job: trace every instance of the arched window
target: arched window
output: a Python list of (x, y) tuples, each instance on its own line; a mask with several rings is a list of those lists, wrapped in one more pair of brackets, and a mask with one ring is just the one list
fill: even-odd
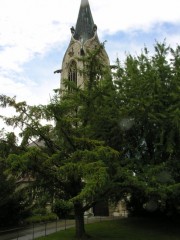
[[(68, 75), (68, 79), (70, 82), (74, 82), (77, 86), (77, 65), (75, 61), (73, 61), (70, 63)], [(71, 90), (72, 90), (69, 85), (68, 89)]]

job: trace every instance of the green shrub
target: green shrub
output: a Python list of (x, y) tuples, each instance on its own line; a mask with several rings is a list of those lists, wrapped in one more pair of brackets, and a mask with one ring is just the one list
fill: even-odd
[(37, 208), (33, 210), (33, 215), (46, 215), (47, 211), (45, 208)]
[(48, 213), (50, 214), (42, 215), (35, 215), (27, 218), (25, 221), (26, 224), (30, 224), (44, 222), (53, 221), (57, 219), (57, 215), (53, 213)]
[(69, 217), (72, 211), (73, 207), (72, 203), (61, 199), (59, 200), (55, 200), (57, 201), (53, 204), (52, 209), (52, 211), (60, 218), (58, 219), (67, 218), (68, 215)]

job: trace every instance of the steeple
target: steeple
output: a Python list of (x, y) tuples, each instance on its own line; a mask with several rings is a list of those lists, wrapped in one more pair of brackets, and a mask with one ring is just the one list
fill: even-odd
[[(80, 72), (82, 72), (84, 65), (83, 66), (83, 61), (80, 61), (79, 58), (85, 55), (86, 55), (87, 51), (92, 51), (97, 48), (100, 44), (97, 34), (97, 27), (94, 23), (90, 8), (89, 1), (87, 0), (81, 0), (81, 2), (78, 16), (77, 20), (76, 27), (71, 27), (71, 39), (68, 47), (65, 53), (62, 64), (62, 69), (60, 70), (61, 74), (61, 89), (65, 89), (64, 81), (62, 80), (68, 80), (71, 82), (73, 82), (78, 86), (82, 88), (84, 87), (84, 80), (85, 82), (84, 75)], [(104, 65), (109, 66), (109, 58), (104, 48), (100, 56), (101, 60), (104, 62)]]
[(79, 11), (78, 17), (74, 34), (74, 39), (79, 41), (82, 43), (83, 43), (89, 39), (91, 39), (94, 35), (97, 28), (95, 24), (94, 23), (93, 18), (92, 16), (90, 7), (89, 2), (88, 0), (81, 0), (81, 3)]

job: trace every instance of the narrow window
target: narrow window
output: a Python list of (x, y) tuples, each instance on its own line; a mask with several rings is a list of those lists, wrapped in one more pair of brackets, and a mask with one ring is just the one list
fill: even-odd
[[(74, 82), (76, 86), (77, 84), (77, 65), (75, 61), (72, 61), (70, 64), (69, 68), (68, 79), (70, 82)], [(71, 87), (69, 85), (68, 90), (72, 91)]]

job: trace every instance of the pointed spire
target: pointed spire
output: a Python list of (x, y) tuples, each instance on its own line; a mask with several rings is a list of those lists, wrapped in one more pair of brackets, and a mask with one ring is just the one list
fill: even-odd
[(84, 6), (89, 5), (89, 1), (87, 0), (81, 0), (81, 6)]
[(81, 0), (81, 3), (80, 8), (76, 25), (76, 28), (74, 33), (74, 37), (75, 39), (80, 41), (83, 43), (87, 40), (93, 37), (95, 33), (96, 29), (96, 27), (94, 24), (93, 18), (92, 16), (90, 7), (89, 2), (88, 0)]

